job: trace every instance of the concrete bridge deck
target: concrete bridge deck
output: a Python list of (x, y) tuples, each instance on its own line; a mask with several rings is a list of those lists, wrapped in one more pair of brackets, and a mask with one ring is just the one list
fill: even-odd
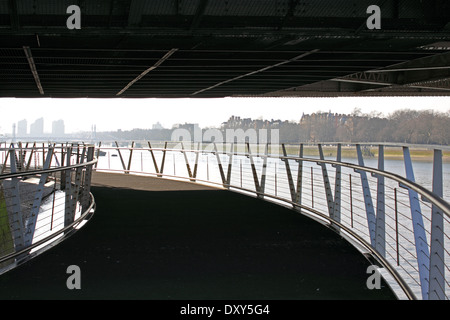
[[(354, 248), (334, 232), (292, 210), (239, 194), (194, 184), (139, 176), (96, 172), (93, 177), (92, 191), (97, 202), (97, 211), (89, 222), (75, 234), (51, 250), (0, 277), (0, 299), (180, 299), (185, 300), (208, 299), (282, 300), (305, 299), (394, 299), (392, 292), (383, 282), (381, 290), (369, 290), (366, 286), (368, 261)], [(70, 290), (66, 287), (67, 269), (71, 265), (78, 265), (81, 271), (81, 290)]]

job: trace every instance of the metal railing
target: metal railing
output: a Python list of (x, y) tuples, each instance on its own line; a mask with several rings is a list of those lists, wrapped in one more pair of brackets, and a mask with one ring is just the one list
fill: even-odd
[(94, 198), (90, 191), (90, 185), (93, 165), (98, 161), (94, 158), (94, 146), (77, 144), (42, 144), (3, 143), (0, 147), (1, 162), (0, 167), (0, 237), (0, 274), (6, 272), (55, 245), (72, 234), (83, 225), (95, 210), (95, 203)]
[[(148, 142), (142, 147), (136, 148), (134, 141), (130, 147), (120, 147), (117, 142), (110, 147), (100, 146), (96, 150), (99, 161), (95, 170), (155, 176), (165, 178), (181, 179), (193, 182), (206, 184), (244, 193), (290, 207), (328, 226), (333, 229), (375, 260), (381, 274), (385, 276), (400, 298), (415, 299), (449, 299), (450, 233), (450, 206), (444, 194), (442, 151), (437, 149), (431, 151), (432, 161), (427, 164), (421, 163), (414, 173), (409, 146), (400, 147), (401, 159), (392, 161), (383, 155), (389, 147), (381, 144), (374, 149), (359, 145), (310, 146), (302, 145), (294, 147), (285, 146), (221, 144), (217, 145), (213, 143), (203, 146), (192, 144), (188, 147), (182, 143), (174, 143), (170, 148), (167, 142), (156, 148)], [(353, 151), (355, 155), (343, 160), (343, 149)], [(306, 150), (316, 149), (316, 154), (305, 157)], [(449, 185), (445, 184), (446, 196), (450, 196)], [(331, 149), (334, 157), (328, 156)], [(426, 165), (426, 171), (419, 168)], [(370, 150), (376, 150), (377, 156)]]

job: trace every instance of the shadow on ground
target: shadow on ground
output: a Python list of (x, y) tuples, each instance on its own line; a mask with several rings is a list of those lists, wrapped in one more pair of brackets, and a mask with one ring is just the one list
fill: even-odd
[[(289, 209), (232, 192), (217, 190), (187, 191), (147, 191), (96, 186), (92, 188), (97, 204), (97, 211), (91, 220), (79, 231), (56, 247), (14, 270), (0, 276), (0, 299), (7, 299), (257, 299), (395, 299), (394, 295), (384, 284), (380, 290), (369, 290), (366, 286), (368, 261), (357, 251), (337, 234), (317, 223)], [(66, 270), (69, 265), (78, 265), (81, 271), (81, 290), (69, 290), (66, 286), (67, 275)]]

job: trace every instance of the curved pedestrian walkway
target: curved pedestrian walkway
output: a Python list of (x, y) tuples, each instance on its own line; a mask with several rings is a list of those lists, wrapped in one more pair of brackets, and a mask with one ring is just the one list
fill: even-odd
[[(189, 183), (129, 175), (104, 173), (94, 173), (92, 190), (97, 204), (97, 211), (88, 223), (67, 240), (20, 267), (0, 276), (0, 299), (188, 299), (247, 299), (251, 300), (336, 299), (394, 299), (392, 292), (384, 283), (380, 290), (370, 290), (366, 287), (368, 260), (337, 234), (314, 221), (286, 208), (240, 194)], [(81, 289), (68, 290), (66, 283), (69, 276), (67, 269), (71, 264), (80, 267)]]

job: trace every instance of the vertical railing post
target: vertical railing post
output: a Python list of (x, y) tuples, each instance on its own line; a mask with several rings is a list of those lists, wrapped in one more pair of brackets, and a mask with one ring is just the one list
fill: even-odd
[[(298, 164), (297, 180), (297, 184), (295, 187), (293, 179), (289, 161), (286, 149), (284, 144), (282, 144), (282, 149), (284, 158), (281, 160), (285, 163), (285, 167), (292, 201), (297, 204), (301, 204), (302, 181), (303, 169), (303, 160), (297, 160)], [(299, 151), (299, 157), (303, 159), (303, 144), (301, 144)]]
[[(83, 188), (82, 201), (81, 206), (83, 210), (81, 211), (85, 212), (89, 206), (90, 204), (90, 192), (92, 173), (92, 165), (89, 165), (85, 167), (85, 172), (83, 184)], [(89, 146), (87, 151), (87, 155), (86, 162), (91, 162), (94, 158), (94, 151), (95, 147), (93, 146)]]
[(258, 177), (253, 159), (252, 153), (251, 152), (250, 145), (247, 141), (247, 150), (250, 161), (253, 177), (254, 178), (255, 190), (258, 198), (262, 198), (263, 196), (260, 191), (260, 186)]
[[(341, 165), (336, 165), (335, 168), (336, 172), (335, 173), (335, 184), (334, 199), (333, 212), (334, 210), (333, 218), (336, 222), (340, 222), (341, 218)], [(337, 162), (341, 162), (341, 144), (337, 144), (337, 153), (336, 160)]]
[(240, 159), (240, 186), (242, 189), (243, 185), (243, 172), (242, 163), (242, 159)]
[(52, 210), (51, 217), (50, 230), (51, 232), (53, 228), (54, 216), (55, 211), (56, 193), (56, 175), (55, 177), (55, 181), (53, 191), (52, 198), (53, 196), (52, 203)]
[[(385, 180), (383, 175), (377, 175), (377, 200), (376, 223), (376, 250), (385, 257)], [(383, 145), (379, 145), (378, 158), (378, 170), (384, 171), (384, 150)]]
[[(71, 205), (72, 205), (70, 214), (72, 215), (71, 220), (72, 223), (74, 221), (76, 209), (80, 195), (80, 191), (82, 184), (82, 179), (83, 167), (79, 167), (75, 169), (75, 183), (73, 187), (72, 197), (72, 201)], [(84, 161), (86, 157), (86, 147), (83, 147), (82, 151), (79, 155), (77, 164), (81, 164), (85, 162)], [(81, 208), (81, 204), (80, 202), (80, 206)]]
[(175, 153), (173, 153), (173, 175), (176, 176), (176, 164)]
[(182, 148), (181, 152), (183, 153), (187, 170), (189, 177), (191, 181), (195, 181), (191, 178), (193, 178), (193, 175), (190, 166), (189, 161), (187, 157), (186, 151), (185, 151), (183, 142), (181, 142), (181, 148)]
[[(68, 226), (69, 225), (73, 222), (72, 207), (73, 196), (72, 177), (72, 169), (66, 169), (65, 172), (65, 203), (64, 222), (64, 226)], [(67, 165), (70, 165), (72, 153), (72, 149), (73, 147), (68, 145), (67, 148), (66, 157), (67, 161)]]
[(275, 196), (277, 196), (277, 162), (274, 162), (274, 188)]
[[(354, 170), (360, 174), (361, 180), (362, 190), (364, 198), (365, 208), (371, 244), (373, 248), (376, 248), (376, 218), (373, 205), (372, 198), (369, 186), (366, 172), (362, 170)], [(359, 144), (356, 145), (358, 160), (359, 166), (364, 167), (364, 163), (362, 154), (361, 149)]]
[(353, 175), (349, 174), (349, 187), (350, 209), (351, 227), (352, 229), (353, 227), (353, 199), (352, 182), (352, 176)]
[(401, 265), (400, 264), (400, 260), (399, 241), (398, 222), (398, 211), (397, 192), (397, 188), (394, 188), (394, 204), (395, 222), (396, 240), (396, 244), (397, 262), (397, 266)]
[[(96, 154), (97, 159), (99, 159), (101, 148), (102, 142), (100, 141), (98, 145), (97, 152), (97, 156)], [(95, 164), (95, 168), (97, 168), (98, 162)]]
[(282, 144), (282, 149), (284, 158), (281, 160), (284, 162), (289, 186), (291, 197), (292, 202), (295, 202), (296, 194), (296, 192), (293, 181), (292, 174), (290, 167), (289, 159), (287, 157), (287, 152), (285, 146), (285, 144)]
[(154, 154), (153, 149), (151, 145), (150, 141), (148, 141), (149, 152), (150, 152), (154, 166), (156, 172), (158, 177), (162, 176), (158, 173), (160, 173), (159, 170), (158, 163), (157, 165), (156, 159)]
[(195, 153), (195, 160), (193, 174), (193, 181), (195, 181), (196, 180), (198, 165), (199, 156), (201, 151), (200, 150), (200, 142), (198, 142), (197, 147), (197, 151)]
[(163, 154), (161, 166), (160, 171), (160, 176), (162, 176), (164, 170), (165, 162), (166, 155), (167, 149), (167, 143), (166, 141), (164, 146), (163, 153)]
[(314, 178), (313, 169), (314, 169), (311, 165), (311, 171), (310, 169), (311, 173), (311, 207), (314, 208)]
[(209, 154), (207, 154), (207, 159), (206, 157), (207, 163), (207, 181), (209, 181)]
[[(31, 245), (35, 230), (37, 218), (42, 201), (44, 186), (47, 181), (48, 173), (42, 173), (35, 191), (34, 198), (30, 214), (26, 222), (25, 227), (24, 239), (24, 243), (26, 247)], [(49, 148), (43, 167), (43, 170), (46, 170), (50, 168), (51, 162), (53, 156), (54, 150), (53, 148)]]
[[(325, 163), (320, 162), (319, 165), (321, 166), (325, 191), (327, 200), (327, 205), (329, 213), (330, 218), (334, 220), (335, 219), (334, 214), (334, 202), (331, 187), (328, 176), (326, 165)], [(321, 144), (318, 144), (319, 154), (321, 160), (324, 160), (324, 156)]]
[[(63, 167), (68, 164), (65, 163), (66, 158), (65, 154), (65, 150), (67, 146), (67, 144), (65, 147), (63, 143), (61, 146), (61, 167)], [(63, 190), (65, 187), (65, 181), (66, 177), (65, 172), (66, 171), (62, 170), (60, 172), (60, 190)]]
[(132, 143), (130, 151), (128, 164), (127, 168), (127, 172), (126, 172), (128, 175), (131, 169), (132, 157), (134, 149), (135, 143), (133, 140)]
[(34, 142), (32, 149), (30, 153), (30, 154), (26, 167), (26, 171), (28, 171), (30, 167), (34, 152), (35, 152), (36, 143)]
[(229, 160), (228, 164), (227, 175), (226, 180), (228, 188), (230, 187), (231, 183), (231, 176), (233, 160), (234, 147), (234, 143), (231, 143), (230, 151), (229, 156)]
[(268, 144), (266, 144), (265, 147), (265, 152), (263, 158), (263, 164), (261, 178), (260, 188), (261, 198), (265, 197), (264, 196), (265, 191), (266, 175), (267, 166), (268, 154)]
[(217, 149), (216, 143), (214, 141), (214, 152), (216, 156), (217, 161), (219, 170), (221, 177), (223, 186), (226, 187), (227, 187), (227, 183), (223, 169), (220, 158), (219, 153)]
[(125, 174), (127, 174), (128, 173), (123, 159), (119, 145), (117, 141), (115, 141), (116, 147), (117, 147), (116, 149), (119, 155), (123, 169)]
[[(302, 201), (302, 191), (303, 171), (303, 160), (297, 160), (298, 162), (297, 182), (297, 184), (294, 202), (300, 205), (301, 205)], [(303, 144), (300, 144), (299, 154), (299, 158), (303, 158)], [(302, 207), (298, 207), (300, 211)]]
[[(9, 148), (6, 152), (5, 159), (4, 157), (4, 162), (1, 169), (0, 174), (3, 174), (7, 166), (8, 158), (9, 156), (10, 158), (11, 151)], [(6, 142), (5, 144), (5, 148), (7, 148), (6, 146)]]
[[(25, 230), (22, 213), (21, 206), (21, 197), (19, 183), (19, 178), (11, 178), (12, 208), (12, 214), (10, 214), (10, 228), (12, 231), (14, 244), (14, 248), (16, 252), (21, 250), (25, 248), (25, 240), (24, 236)], [(10, 167), (11, 173), (17, 173), (16, 160), (16, 154), (14, 150), (10, 148), (8, 151), (10, 158)]]
[(24, 156), (22, 146), (22, 142), (18, 142), (18, 152), (19, 154), (17, 160), (17, 168), (19, 172), (22, 171), (23, 171)]
[[(443, 214), (434, 204), (432, 207), (430, 249), (430, 271), (429, 300), (445, 300), (445, 276), (444, 251), (444, 231)], [(442, 157), (442, 150), (434, 150), (433, 175), (433, 179), (432, 192), (438, 197), (443, 198)]]

